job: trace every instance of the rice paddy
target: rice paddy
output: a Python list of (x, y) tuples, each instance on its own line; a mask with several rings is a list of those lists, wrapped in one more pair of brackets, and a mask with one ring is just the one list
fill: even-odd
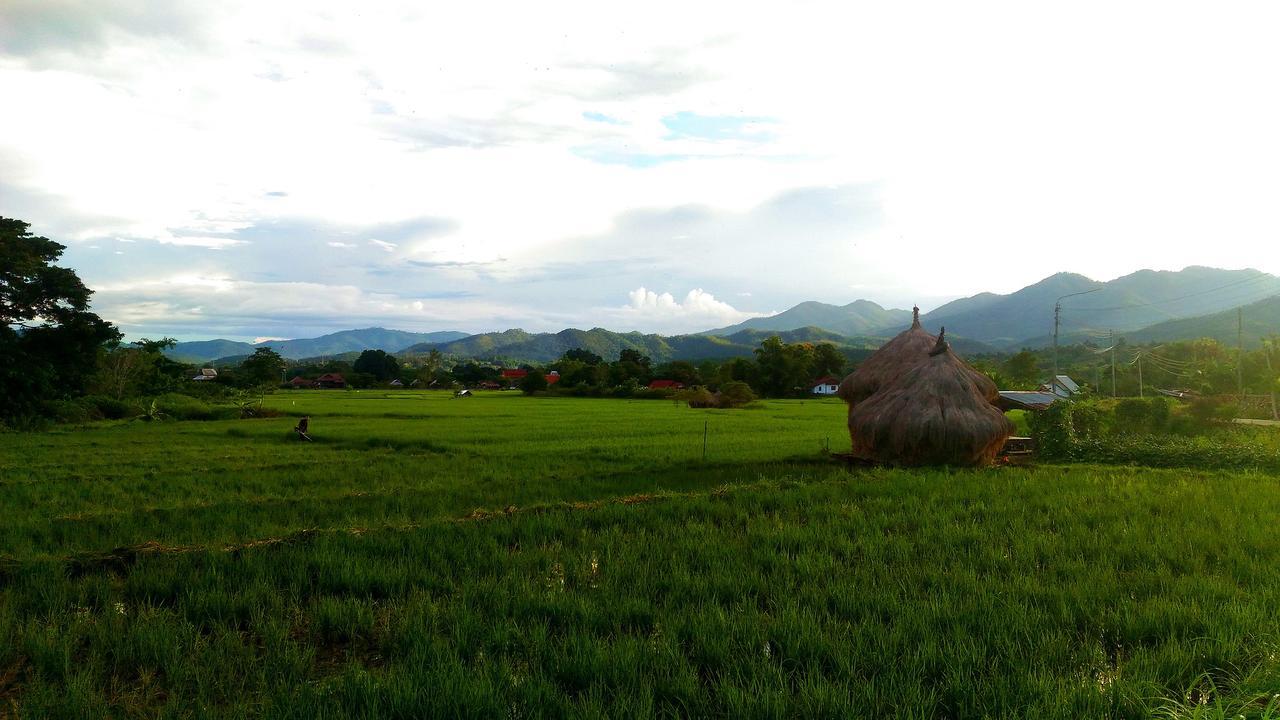
[[(500, 392), (455, 400), (445, 393), (297, 392), (266, 399), (289, 417), (215, 422), (104, 423), (41, 434), (0, 434), (0, 717), (921, 717), (1276, 717), (1280, 675), (1280, 490), (1270, 474), (1077, 465), (977, 470), (847, 469), (826, 456), (849, 446), (840, 401), (770, 401), (747, 411), (695, 410), (669, 402), (526, 397)], [(298, 442), (289, 429), (305, 413), (317, 442)]]

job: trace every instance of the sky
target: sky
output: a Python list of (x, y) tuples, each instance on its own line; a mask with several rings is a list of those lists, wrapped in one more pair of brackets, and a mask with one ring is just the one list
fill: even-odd
[(63, 259), (94, 291), (94, 309), (133, 337), (284, 339), (373, 325), (416, 331), (591, 328), (677, 333), (720, 327), (809, 300), (929, 307), (981, 291), (1009, 292), (1063, 270), (1105, 281), (1144, 268), (1175, 270), (1192, 264), (1280, 272), (1280, 99), (1274, 73), (1280, 66), (1280, 6), (1272, 2), (884, 3), (518, 3), (182, 2), (178, 0), (0, 0), (0, 212), (69, 247)]

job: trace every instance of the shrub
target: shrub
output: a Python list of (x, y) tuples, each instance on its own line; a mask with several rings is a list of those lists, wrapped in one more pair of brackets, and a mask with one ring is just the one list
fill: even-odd
[(682, 392), (678, 394), (678, 398), (687, 402), (688, 406), (692, 408), (712, 408), (719, 407), (719, 402), (717, 397), (704, 387), (699, 386)]
[(86, 406), (92, 408), (91, 412), (96, 411), (97, 414), (106, 419), (116, 420), (134, 417), (142, 413), (142, 408), (134, 403), (103, 396), (87, 396), (81, 400)]
[(720, 391), (720, 407), (725, 408), (732, 408), (745, 406), (753, 402), (758, 398), (747, 383), (738, 381), (733, 381), (725, 384)]
[(1035, 442), (1038, 454), (1048, 459), (1069, 459), (1075, 456), (1077, 447), (1077, 440), (1072, 421), (1072, 404), (1059, 401), (1051, 403), (1048, 408), (1029, 414), (1028, 423)]
[(96, 407), (72, 400), (56, 400), (45, 403), (44, 413), (57, 423), (72, 424), (83, 424), (94, 420), (97, 413)]

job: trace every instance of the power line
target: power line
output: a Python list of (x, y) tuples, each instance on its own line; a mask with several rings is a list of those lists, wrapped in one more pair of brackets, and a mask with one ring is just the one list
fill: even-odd
[(1259, 272), (1258, 274), (1217, 287), (1181, 296), (1143, 303), (1137, 303), (1110, 307), (1080, 308), (1067, 308), (1073, 311), (1080, 312), (1105, 312), (1158, 305), (1204, 295), (1273, 277), (1265, 273)]

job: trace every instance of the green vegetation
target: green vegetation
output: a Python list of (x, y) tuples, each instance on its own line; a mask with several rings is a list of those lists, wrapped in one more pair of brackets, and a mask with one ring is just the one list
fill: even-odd
[[(846, 447), (843, 404), (836, 400), (766, 401), (744, 411), (698, 410), (673, 402), (635, 402), (491, 393), (453, 400), (448, 392), (312, 392), (268, 395), (265, 409), (290, 415), (275, 419), (98, 423), (39, 434), (0, 434), (0, 715), (19, 717), (184, 716), (344, 717), (646, 715), (881, 717), (1263, 717), (1279, 680), (1280, 494), (1273, 475), (1253, 470), (1160, 470), (1092, 465), (962, 471), (848, 470), (822, 452)], [(298, 442), (289, 431), (296, 415), (310, 415), (314, 443)]]

